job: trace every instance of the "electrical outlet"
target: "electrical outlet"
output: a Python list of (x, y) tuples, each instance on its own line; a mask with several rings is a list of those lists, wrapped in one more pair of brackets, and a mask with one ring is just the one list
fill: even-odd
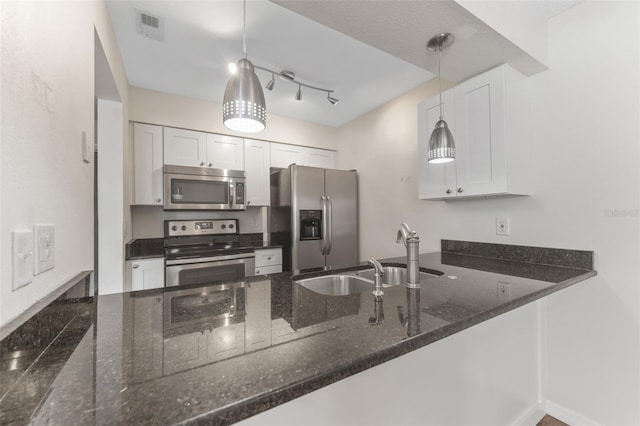
[(496, 217), (496, 235), (501, 235), (506, 236), (510, 235), (510, 228), (509, 217)]
[(511, 284), (507, 282), (499, 281), (497, 283), (497, 299), (500, 300), (507, 300), (505, 301), (511, 300)]

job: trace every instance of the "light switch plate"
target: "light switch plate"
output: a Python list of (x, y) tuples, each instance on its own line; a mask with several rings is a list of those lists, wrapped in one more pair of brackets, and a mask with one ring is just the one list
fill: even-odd
[(34, 252), (33, 245), (33, 233), (30, 231), (12, 231), (12, 249), (13, 271), (13, 289), (14, 291), (32, 282), (33, 278)]
[(55, 267), (55, 229), (54, 225), (34, 224), (35, 246), (34, 273), (36, 275)]
[(82, 131), (82, 160), (87, 163), (91, 163), (93, 156), (93, 145), (89, 136), (86, 131)]

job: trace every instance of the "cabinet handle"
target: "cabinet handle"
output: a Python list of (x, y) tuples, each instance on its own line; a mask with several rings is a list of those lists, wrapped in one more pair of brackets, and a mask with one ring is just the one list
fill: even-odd
[(160, 203), (161, 201), (160, 197), (159, 199), (158, 197), (156, 200), (157, 203)]
[(446, 192), (447, 194), (451, 194), (452, 192), (452, 190), (451, 189), (447, 189)]
[(268, 256), (267, 260), (271, 260), (273, 258), (269, 257)]
[(260, 274), (260, 270), (256, 270), (256, 274)]
[(212, 163), (210, 163), (209, 162), (208, 167), (212, 167)]
[(458, 194), (459, 193), (462, 193), (463, 192), (463, 188), (461, 187), (457, 189)]
[(206, 163), (202, 162), (201, 161), (200, 166), (204, 166), (204, 164)]
[(131, 268), (135, 269), (139, 267), (139, 265), (137, 264), (135, 264), (131, 266), (133, 267)]

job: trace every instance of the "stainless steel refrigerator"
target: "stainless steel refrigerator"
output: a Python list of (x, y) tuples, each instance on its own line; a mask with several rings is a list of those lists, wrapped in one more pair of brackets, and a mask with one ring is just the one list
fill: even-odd
[(271, 240), (273, 244), (281, 244), (283, 248), (283, 270), (303, 270), (328, 266), (347, 266), (356, 264), (359, 260), (358, 251), (358, 184), (356, 171), (347, 171), (292, 165), (271, 175), (271, 195), (270, 222)]

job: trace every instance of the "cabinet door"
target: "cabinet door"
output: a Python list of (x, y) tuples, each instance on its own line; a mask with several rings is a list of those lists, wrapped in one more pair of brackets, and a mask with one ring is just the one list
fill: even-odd
[(132, 325), (131, 336), (132, 341), (128, 348), (130, 374), (133, 384), (161, 377), (163, 373), (163, 297), (157, 296), (128, 298)]
[(243, 354), (245, 351), (245, 322), (234, 324), (228, 326), (215, 328), (210, 332), (208, 342), (208, 361), (213, 362)]
[(455, 89), (456, 123), (455, 141), (460, 154), (456, 160), (457, 178), (457, 190), (459, 196), (465, 196), (507, 193), (507, 157), (505, 137), (505, 108), (504, 67), (500, 67), (461, 83)]
[(215, 134), (206, 134), (206, 166), (214, 168), (236, 170), (244, 170), (244, 142), (242, 138)]
[(272, 337), (271, 318), (271, 282), (269, 280), (248, 283), (246, 289), (247, 293), (246, 338), (246, 352), (257, 350), (270, 346)]
[[(431, 134), (440, 116), (440, 108), (439, 95), (418, 104), (418, 156), (420, 177), (419, 182), (419, 199), (442, 199), (456, 196), (456, 170), (458, 158), (452, 162), (444, 163), (428, 163), (428, 145)], [(453, 134), (458, 157), (461, 151), (458, 146), (457, 133), (455, 125), (454, 94), (453, 90), (443, 92), (442, 98), (444, 118)]]
[(327, 168), (331, 169), (335, 168), (335, 151), (326, 150), (322, 149), (310, 148), (305, 148), (305, 153), (303, 161), (304, 161), (303, 165), (322, 168)]
[(270, 167), (271, 163), (270, 142), (245, 139), (244, 143), (245, 159), (246, 189), (247, 205), (254, 206), (270, 206)]
[(159, 258), (155, 259), (143, 259), (131, 262), (132, 272), (132, 290), (134, 291), (165, 287), (164, 286), (164, 258)]
[(170, 337), (164, 338), (164, 366), (163, 370), (165, 375), (175, 373), (206, 364), (208, 362), (207, 349), (207, 339), (210, 331), (206, 330), (187, 333)]
[(172, 165), (197, 167), (200, 166), (205, 166), (206, 156), (206, 134), (201, 132), (165, 127), (164, 130), (164, 164)]
[(300, 165), (304, 165), (304, 147), (275, 143), (271, 143), (271, 167), (281, 168), (285, 168), (294, 163)]
[(161, 126), (157, 126), (138, 123), (133, 123), (134, 167), (134, 205), (163, 205), (163, 132)]

